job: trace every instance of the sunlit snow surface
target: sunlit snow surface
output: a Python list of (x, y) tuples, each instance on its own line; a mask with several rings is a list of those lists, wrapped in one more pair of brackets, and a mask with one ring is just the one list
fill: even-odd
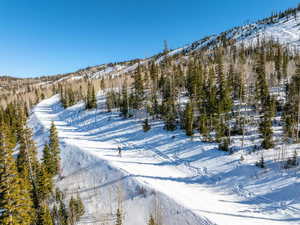
[[(141, 119), (135, 118), (126, 120), (119, 117), (119, 113), (106, 113), (104, 109), (104, 96), (98, 95), (98, 110), (85, 111), (83, 102), (65, 110), (60, 106), (58, 95), (43, 101), (35, 107), (29, 123), (34, 128), (36, 140), (41, 148), (48, 135), (48, 129), (53, 119), (58, 129), (62, 150), (62, 174), (65, 178), (57, 183), (66, 192), (82, 195), (87, 207), (87, 212), (81, 224), (97, 224), (97, 215), (104, 217), (108, 211), (114, 211), (116, 205), (108, 204), (112, 199), (116, 201), (119, 186), (122, 191), (122, 197), (125, 201), (126, 215), (126, 224), (131, 225), (145, 224), (154, 199), (153, 189), (156, 193), (162, 193), (161, 200), (164, 210), (164, 224), (169, 225), (202, 224), (239, 225), (253, 225), (258, 224), (265, 225), (300, 224), (300, 188), (298, 176), (298, 169), (286, 170), (280, 169), (274, 161), (278, 154), (277, 150), (270, 150), (264, 153), (268, 169), (262, 170), (253, 165), (261, 156), (261, 152), (249, 154), (239, 152), (232, 155), (219, 151), (215, 143), (202, 143), (197, 136), (192, 140), (184, 135), (184, 131), (167, 132), (160, 121), (151, 122), (152, 128), (147, 134), (142, 131)], [(138, 195), (137, 186), (143, 186), (147, 188), (146, 198)], [(245, 147), (253, 145), (257, 140), (250, 135), (246, 137)], [(118, 154), (118, 145), (122, 148), (122, 158)], [(240, 146), (238, 137), (233, 144)], [(239, 160), (242, 153), (245, 158), (244, 162)]]

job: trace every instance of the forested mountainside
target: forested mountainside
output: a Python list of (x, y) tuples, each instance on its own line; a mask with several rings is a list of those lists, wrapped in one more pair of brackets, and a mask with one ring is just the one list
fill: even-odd
[[(170, 50), (166, 47), (161, 53), (149, 58), (99, 65), (68, 74), (23, 79), (4, 76), (0, 78), (0, 166), (0, 224), (64, 224), (149, 224), (153, 225), (196, 224), (299, 224), (300, 198), (298, 188), (298, 165), (300, 105), (300, 54), (299, 50), (300, 24), (300, 7), (273, 14), (268, 18), (215, 35), (210, 36), (178, 49)], [(139, 217), (135, 219), (138, 208), (143, 209)], [(202, 197), (210, 204), (201, 204)], [(118, 149), (118, 158), (114, 156)], [(102, 212), (98, 217), (100, 207)]]

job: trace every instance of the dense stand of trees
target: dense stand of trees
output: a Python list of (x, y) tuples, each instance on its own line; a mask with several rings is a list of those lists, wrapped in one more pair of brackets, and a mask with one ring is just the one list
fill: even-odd
[[(68, 202), (62, 192), (55, 187), (54, 181), (60, 174), (60, 152), (58, 134), (54, 122), (51, 126), (49, 140), (45, 143), (41, 160), (37, 159), (37, 149), (32, 138), (32, 131), (25, 125), (32, 106), (47, 97), (56, 94), (60, 95), (62, 106), (67, 108), (82, 100), (87, 110), (98, 108), (96, 94), (99, 89), (105, 90), (107, 97), (107, 111), (118, 110), (124, 118), (133, 117), (138, 110), (148, 112), (143, 124), (144, 133), (151, 129), (151, 121), (159, 119), (164, 121), (164, 129), (171, 131), (184, 128), (186, 135), (192, 137), (196, 135), (206, 142), (218, 142), (220, 150), (231, 152), (232, 136), (238, 135), (242, 136), (241, 149), (243, 149), (245, 135), (249, 126), (255, 126), (261, 137), (261, 142), (257, 149), (271, 149), (279, 142), (274, 138), (273, 125), (279, 123), (283, 125), (282, 143), (299, 143), (300, 132), (299, 128), (300, 118), (300, 57), (298, 52), (280, 44), (275, 40), (266, 40), (259, 38), (252, 44), (237, 44), (224, 33), (204, 48), (190, 52), (185, 51), (169, 56), (169, 50), (166, 45), (164, 52), (144, 63), (134, 59), (129, 65), (138, 63), (137, 68), (117, 78), (100, 78), (97, 85), (86, 76), (78, 81), (59, 81), (63, 76), (39, 79), (44, 82), (58, 81), (48, 86), (37, 85), (38, 81), (24, 82), (21, 89), (19, 79), (11, 79), (14, 83), (11, 93), (1, 93), (0, 122), (0, 225), (75, 225), (86, 210), (79, 196), (71, 196)], [(273, 14), (269, 18), (259, 21), (258, 24), (272, 24), (285, 17), (296, 17), (300, 7)], [(285, 167), (298, 166), (296, 150), (292, 157), (288, 158)], [(124, 218), (122, 210), (117, 208), (115, 225), (122, 225)], [(151, 214), (147, 225), (160, 225)], [(262, 168), (266, 167), (263, 155), (256, 164)], [(17, 148), (18, 152), (16, 159), (12, 155)], [(83, 71), (77, 71), (81, 76)]]
[[(32, 137), (32, 133), (25, 123), (28, 115), (24, 109), (18, 105), (10, 104), (5, 110), (0, 109), (0, 207), (0, 224), (7, 225), (71, 225), (75, 224), (84, 213), (84, 207), (79, 196), (75, 198), (71, 197), (68, 208), (65, 203), (62, 193), (58, 190), (54, 191), (54, 182), (55, 178), (60, 172), (60, 152), (58, 135), (54, 122), (51, 126), (49, 138), (49, 143), (45, 144), (42, 162), (37, 159), (37, 149)], [(13, 157), (14, 148), (18, 148), (18, 154), (16, 158)], [(55, 216), (57, 212), (59, 216)], [(57, 195), (61, 196), (58, 199)]]
[[(292, 79), (291, 85), (286, 86), (293, 69), (298, 63), (298, 55), (273, 40), (258, 39), (256, 44), (245, 47), (244, 45), (234, 46), (221, 46), (206, 50), (200, 51), (195, 54), (190, 55), (188, 59), (182, 60), (179, 55), (165, 57), (160, 63), (152, 62), (140, 64), (132, 75), (131, 85), (125, 80), (119, 89), (113, 89), (107, 92), (107, 108), (109, 112), (114, 108), (118, 108), (125, 119), (137, 110), (145, 110), (153, 119), (160, 118), (164, 121), (166, 130), (172, 131), (178, 128), (183, 128), (188, 136), (194, 136), (198, 130), (203, 141), (214, 141), (220, 143), (220, 149), (230, 152), (231, 135), (244, 135), (245, 129), (249, 120), (248, 115), (242, 109), (245, 105), (250, 106), (256, 113), (258, 129), (262, 139), (261, 148), (268, 149), (274, 147), (273, 133), (272, 126), (275, 116), (282, 115), (286, 124), (285, 135), (293, 136), (296, 142), (298, 138), (292, 125), (298, 129), (297, 122), (299, 104), (297, 100), (300, 92), (296, 90), (297, 82), (297, 70)], [(270, 91), (275, 88), (280, 89), (287, 88), (286, 101), (279, 100), (279, 92)], [(144, 122), (143, 128), (146, 132), (151, 127), (148, 118)], [(182, 104), (182, 99), (187, 99), (184, 108)]]

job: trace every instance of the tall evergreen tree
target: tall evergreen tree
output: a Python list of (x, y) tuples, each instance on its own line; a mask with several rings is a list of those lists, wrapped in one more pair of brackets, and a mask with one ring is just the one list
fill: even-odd
[(54, 225), (53, 220), (51, 215), (50, 210), (47, 204), (45, 204), (45, 203), (41, 205), (38, 212), (38, 216), (36, 225)]
[(19, 177), (17, 173), (17, 169), (12, 154), (12, 149), (11, 145), (8, 140), (6, 127), (2, 126), (0, 130), (0, 212), (1, 210), (0, 219), (0, 224), (7, 225), (32, 225), (34, 212), (32, 208), (32, 202), (30, 198), (28, 187), (22, 181)]
[(193, 112), (193, 106), (192, 102), (188, 102), (190, 103), (187, 103), (185, 110), (185, 125), (186, 135), (189, 136), (193, 136), (194, 132), (193, 131), (193, 120), (194, 122), (193, 117), (194, 117)]
[(121, 108), (121, 112), (123, 116), (123, 117), (127, 118), (129, 111), (129, 102), (128, 93), (127, 80), (125, 80), (122, 87), (122, 91)]
[(134, 75), (134, 80), (133, 84), (134, 92), (134, 101), (133, 105), (135, 109), (140, 109), (140, 108), (142, 104), (143, 99), (144, 101), (144, 86), (143, 82), (141, 69), (141, 65), (139, 64), (136, 71)]
[(56, 175), (59, 173), (60, 169), (60, 153), (59, 142), (58, 133), (55, 125), (53, 121), (52, 122), (50, 130), (49, 145), (50, 153), (52, 157), (53, 169), (53, 171), (48, 171), (53, 174), (51, 175)]
[(97, 103), (95, 89), (91, 82), (88, 82), (87, 90), (86, 103), (86, 109), (90, 109), (97, 108)]

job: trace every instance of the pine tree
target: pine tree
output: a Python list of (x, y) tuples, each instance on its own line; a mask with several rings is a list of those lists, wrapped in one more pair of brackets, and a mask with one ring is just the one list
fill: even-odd
[(256, 161), (256, 166), (260, 167), (261, 168), (265, 168), (265, 164), (264, 157), (262, 154), (261, 157), (259, 161), (257, 163)]
[(37, 195), (40, 203), (46, 200), (50, 195), (52, 191), (53, 185), (52, 179), (51, 175), (49, 175), (44, 164), (41, 164), (39, 167), (36, 179), (37, 187)]
[(224, 67), (221, 54), (219, 52), (216, 59), (217, 63), (216, 70), (218, 87), (217, 91), (218, 101), (219, 104), (218, 109), (219, 113), (227, 113), (232, 110), (231, 109), (232, 105), (232, 101), (230, 91), (231, 91), (229, 86), (228, 83), (225, 78), (224, 71)]
[(49, 145), (47, 143), (44, 145), (42, 161), (49, 175), (50, 174), (52, 175), (55, 174), (55, 167), (56, 167), (53, 161), (52, 155), (50, 151)]
[(265, 56), (263, 51), (262, 49), (257, 58), (255, 70), (256, 74), (256, 97), (258, 101), (260, 101), (261, 106), (262, 106), (266, 103), (265, 102), (269, 95), (268, 84), (267, 85), (265, 66)]
[(147, 225), (157, 225), (155, 222), (155, 221), (152, 215), (151, 214)]
[(56, 175), (59, 173), (60, 169), (60, 153), (59, 142), (58, 133), (55, 125), (53, 121), (52, 122), (50, 130), (49, 145), (50, 153), (52, 157), (53, 169), (53, 171), (49, 171), (51, 175)]
[(85, 212), (84, 206), (80, 197), (78, 195), (76, 199), (72, 196), (69, 202), (69, 224), (72, 225), (76, 224), (76, 222), (78, 222), (81, 216), (83, 216)]
[(143, 123), (143, 130), (144, 132), (148, 132), (151, 128), (151, 125), (149, 123), (148, 118), (146, 118)]
[(163, 107), (163, 113), (165, 125), (164, 128), (169, 131), (173, 131), (176, 130), (176, 113), (174, 103), (173, 104), (172, 100), (170, 100), (166, 102), (163, 102), (162, 109)]
[(277, 53), (275, 57), (275, 68), (278, 84), (280, 84), (282, 77), (282, 58), (281, 49), (279, 45), (277, 48)]
[(300, 64), (296, 64), (296, 70), (294, 75), (292, 76), (290, 84), (287, 87), (287, 99), (286, 103), (284, 107), (283, 118), (284, 122), (284, 130), (286, 137), (292, 138), (297, 142), (298, 140), (299, 134), (299, 130), (300, 108)]
[(118, 207), (116, 215), (117, 219), (116, 217), (116, 221), (115, 225), (122, 225), (123, 223), (122, 218), (122, 214), (120, 209)]
[(93, 83), (88, 82), (87, 90), (86, 103), (86, 109), (90, 109), (97, 108), (97, 103), (95, 90), (93, 85), (91, 84)]
[(37, 153), (35, 144), (33, 140), (32, 139), (32, 133), (30, 129), (26, 127), (24, 127), (20, 135), (19, 148), (19, 153), (17, 157), (17, 165), (18, 171), (22, 177), (23, 177), (30, 180), (29, 181), (34, 187), (35, 179), (38, 167)]
[(274, 147), (274, 144), (272, 138), (273, 134), (272, 127), (272, 117), (274, 113), (273, 111), (272, 102), (272, 101), (269, 95), (268, 97), (265, 101), (264, 110), (264, 112), (259, 125), (259, 130), (262, 136), (263, 140), (261, 144), (261, 147), (265, 149), (268, 149)]
[(76, 200), (72, 197), (74, 196), (72, 196), (69, 202), (69, 223), (70, 225), (74, 225), (76, 223), (77, 219), (76, 204)]
[(200, 116), (199, 123), (199, 132), (203, 137), (203, 141), (209, 141), (210, 137), (209, 139), (209, 131), (207, 123), (208, 121), (207, 115), (204, 114), (204, 113)]
[(30, 198), (28, 187), (22, 181), (19, 177), (17, 173), (17, 169), (12, 154), (12, 149), (11, 145), (8, 141), (6, 128), (3, 125), (0, 130), (0, 195), (0, 224), (7, 225), (30, 225), (33, 221), (34, 212), (32, 208), (32, 202)]
[(36, 225), (54, 225), (53, 222), (51, 214), (49, 208), (47, 204), (42, 204), (39, 209), (38, 214), (38, 216)]
[(58, 214), (59, 220), (59, 224), (62, 225), (68, 225), (69, 217), (69, 215), (65, 205), (63, 201), (60, 201), (59, 204)]
[(97, 108), (97, 102), (95, 90), (94, 86), (92, 85), (91, 97), (90, 104), (90, 108)]
[(194, 118), (193, 111), (193, 106), (192, 102), (188, 102), (190, 103), (187, 103), (185, 110), (185, 125), (186, 135), (189, 136), (193, 136), (194, 132), (193, 134), (193, 116)]
[(125, 80), (122, 87), (122, 95), (121, 110), (120, 110), (124, 118), (127, 118), (128, 117), (129, 109), (129, 104), (128, 93), (127, 80)]
[(134, 75), (134, 81), (133, 85), (134, 91), (134, 101), (133, 105), (135, 109), (140, 109), (140, 108), (142, 104), (143, 99), (144, 101), (144, 86), (142, 76), (141, 68), (140, 64), (139, 64), (136, 71)]

